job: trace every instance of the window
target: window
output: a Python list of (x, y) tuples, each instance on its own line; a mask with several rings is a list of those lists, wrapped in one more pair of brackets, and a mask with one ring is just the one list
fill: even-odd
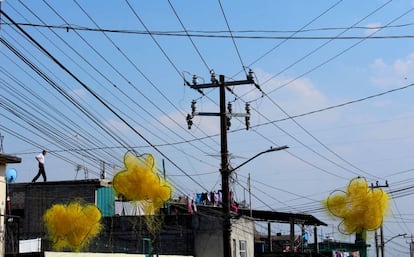
[(237, 257), (237, 252), (236, 245), (237, 247), (236, 239), (233, 239), (233, 245), (232, 249), (233, 251), (232, 255), (233, 257)]
[(247, 257), (247, 253), (246, 246), (247, 248), (246, 241), (247, 240), (241, 240), (239, 241), (240, 251), (240, 257)]

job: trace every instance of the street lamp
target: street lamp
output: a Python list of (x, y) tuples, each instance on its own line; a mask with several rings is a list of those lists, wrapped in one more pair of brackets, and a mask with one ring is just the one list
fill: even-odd
[(271, 147), (268, 149), (259, 153), (252, 157), (247, 160), (234, 168), (233, 168), (229, 171), (232, 172), (238, 169), (254, 159), (263, 154), (271, 152), (283, 150), (289, 148), (289, 147), (285, 145), (286, 146), (275, 147)]
[(276, 151), (282, 150), (288, 148), (288, 146), (283, 146), (274, 148), (272, 147), (255, 155), (239, 165), (234, 168), (229, 169), (228, 161), (227, 157), (228, 157), (226, 140), (222, 140), (222, 142), (225, 141), (225, 143), (221, 145), (224, 146), (224, 152), (222, 148), (222, 171), (221, 169), (222, 177), (222, 182), (223, 204), (224, 217), (223, 226), (223, 248), (224, 252), (223, 257), (231, 257), (231, 230), (230, 211), (230, 207), (231, 203), (229, 185), (229, 178), (232, 172), (246, 164), (252, 160), (263, 154)]
[(405, 234), (399, 234), (392, 237), (384, 242), (383, 245), (384, 245), (395, 238), (402, 236), (403, 237), (407, 235), (407, 233), (403, 233)]
[(386, 241), (381, 243), (381, 257), (384, 257), (384, 248), (385, 244), (396, 238), (401, 236), (403, 237), (407, 235), (407, 233), (403, 233), (405, 234), (399, 234), (392, 237), (387, 240)]

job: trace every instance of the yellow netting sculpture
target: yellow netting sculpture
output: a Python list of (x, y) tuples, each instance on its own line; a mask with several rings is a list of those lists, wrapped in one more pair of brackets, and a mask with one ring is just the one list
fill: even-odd
[(378, 188), (369, 188), (368, 184), (364, 178), (357, 177), (351, 180), (347, 188), (346, 192), (340, 191), (336, 191), (329, 195), (327, 199), (323, 201), (324, 207), (334, 216), (343, 219), (339, 225), (339, 231), (344, 234), (360, 233), (374, 230), (379, 228), (389, 207), (388, 202), (389, 198), (388, 194)]
[(171, 198), (172, 190), (169, 183), (158, 175), (156, 167), (156, 163), (154, 157), (150, 154), (146, 154), (138, 156), (133, 152), (129, 150), (124, 157), (124, 162), (125, 166), (114, 176), (112, 181), (113, 187), (117, 195), (122, 195), (126, 200), (130, 201), (139, 202), (143, 204), (147, 226), (150, 232), (154, 233), (159, 229), (160, 225), (153, 215), (162, 207), (165, 202)]
[(43, 216), (43, 220), (45, 224), (48, 234), (53, 244), (53, 248), (58, 251), (66, 248), (73, 251), (78, 252), (88, 244), (94, 237), (98, 235), (102, 228), (101, 219), (101, 212), (94, 204), (82, 204), (79, 200), (66, 205), (64, 204), (56, 204), (47, 210)]

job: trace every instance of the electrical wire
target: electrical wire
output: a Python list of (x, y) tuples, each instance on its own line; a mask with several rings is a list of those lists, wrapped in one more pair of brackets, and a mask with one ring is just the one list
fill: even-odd
[(221, 0), (218, 0), (218, 1), (220, 8), (222, 14), (224, 19), (229, 33), (233, 43), (233, 45), (235, 49), (241, 65), (242, 66), (242, 70), (244, 70), (246, 76), (247, 74), (245, 70), (245, 66), (243, 61), (239, 50), (234, 37), (232, 31), (230, 27), (229, 22), (226, 16), (223, 6), (221, 2)]
[[(208, 71), (212, 71), (211, 70), (206, 61), (202, 55), (200, 51), (193, 40), (185, 26), (171, 2), (172, 1), (168, 0), (168, 2), (176, 17), (184, 31), (188, 39), (189, 39), (197, 53), (200, 58)], [(149, 32), (148, 34), (154, 34), (150, 32)]]
[[(199, 182), (195, 180), (185, 171), (180, 167), (161, 151), (155, 146), (146, 138), (127, 122), (117, 113), (105, 102), (97, 95), (85, 84), (61, 63), (52, 55), (35, 40), (25, 31), (20, 27), (16, 23), (15, 25), (23, 34), (40, 48), (42, 52), (52, 59), (59, 67), (67, 73), (78, 83), (91, 94), (106, 108), (110, 111), (133, 131), (155, 150), (182, 172), (188, 176), (191, 180), (202, 188), (204, 188)], [(1, 13), (9, 20), (14, 24), (14, 22), (5, 12), (1, 10)], [(1, 41), (4, 42), (4, 40)]]
[[(182, 31), (146, 31), (132, 30), (118, 29), (92, 28), (83, 26), (71, 25), (67, 24), (63, 25), (53, 25), (17, 22), (17, 24), (23, 27), (35, 27), (71, 31), (80, 31), (97, 32), (114, 33), (140, 35), (152, 35), (172, 37), (213, 38), (231, 38), (231, 35), (219, 35), (220, 33), (224, 33), (228, 34), (228, 30), (218, 31), (211, 31), (189, 30), (185, 29)], [(300, 33), (318, 31), (341, 30), (353, 30), (358, 29), (371, 30), (406, 27), (414, 25), (414, 23), (405, 23), (407, 24), (402, 24), (383, 26), (364, 26), (342, 27), (331, 27), (294, 30), (232, 30), (234, 38), (239, 39), (258, 39), (273, 40), (277, 39), (282, 40), (327, 40), (331, 39), (342, 40), (348, 40), (361, 39), (366, 38), (363, 36), (341, 36), (337, 37), (331, 36), (254, 36), (248, 36), (234, 35), (236, 33), (296, 33), (296, 34)], [(414, 37), (414, 35), (395, 35), (373, 36), (368, 39), (409, 39)], [(12, 23), (2, 22), (1, 24), (10, 26)], [(210, 35), (212, 34), (219, 34), (217, 35)]]
[[(291, 119), (291, 117), (287, 117), (289, 118), (285, 118), (287, 119)], [(187, 35), (186, 35), (187, 37), (189, 36)], [(194, 139), (197, 140), (199, 139)], [(113, 107), (112, 105), (111, 107)], [(294, 117), (293, 115), (292, 117)], [(271, 122), (270, 120), (269, 122)], [(233, 32), (234, 32), (234, 31), (233, 30)], [(154, 33), (154, 35), (155, 35), (155, 34)], [(260, 125), (259, 124), (259, 126), (260, 126)], [(155, 144), (154, 143), (154, 145), (155, 145)], [(167, 145), (167, 144), (166, 143), (166, 145)], [(132, 146), (131, 145), (131, 147), (132, 147)]]

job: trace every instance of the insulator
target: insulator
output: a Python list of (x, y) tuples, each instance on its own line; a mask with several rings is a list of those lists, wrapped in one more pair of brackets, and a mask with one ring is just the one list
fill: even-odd
[(217, 81), (215, 77), (216, 75), (214, 71), (215, 70), (212, 70), (210, 71), (211, 75), (211, 81), (212, 83), (216, 83)]
[(228, 102), (228, 104), (227, 108), (229, 113), (231, 114), (232, 112), (232, 103), (230, 102)]
[(247, 80), (252, 81), (253, 81), (254, 77), (254, 71), (253, 73), (252, 69), (249, 69), (248, 75), (247, 76)]
[(227, 118), (227, 130), (229, 130), (231, 126), (231, 117), (229, 116), (225, 117)]
[(245, 107), (245, 109), (246, 113), (250, 115), (250, 103), (246, 102)]
[(198, 83), (198, 79), (197, 75), (193, 75), (192, 80), (193, 85), (197, 85)]
[(188, 129), (191, 129), (192, 124), (193, 125), (192, 117), (189, 113), (186, 118), (188, 126)]
[(249, 130), (250, 126), (250, 116), (245, 116), (245, 122), (246, 130)]
[(196, 101), (194, 100), (192, 100), (191, 105), (192, 114), (190, 115), (194, 116), (196, 111)]

